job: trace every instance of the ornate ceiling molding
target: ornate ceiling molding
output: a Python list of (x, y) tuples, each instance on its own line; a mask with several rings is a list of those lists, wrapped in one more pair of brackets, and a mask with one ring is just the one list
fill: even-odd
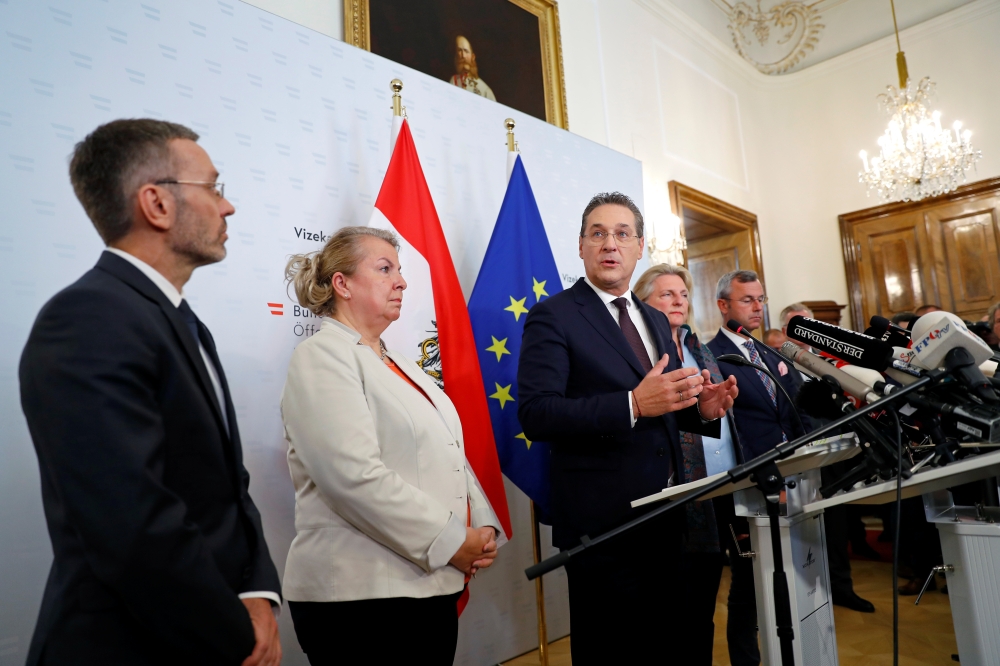
[(804, 2), (800, 0), (784, 0), (765, 9), (761, 7), (761, 0), (757, 0), (756, 7), (744, 1), (731, 4), (725, 0), (715, 0), (716, 6), (725, 13), (729, 20), (728, 27), (735, 49), (740, 56), (762, 73), (769, 75), (782, 74), (800, 63), (815, 47), (825, 26), (821, 21), (821, 11), (846, 0), (816, 0), (812, 2)]

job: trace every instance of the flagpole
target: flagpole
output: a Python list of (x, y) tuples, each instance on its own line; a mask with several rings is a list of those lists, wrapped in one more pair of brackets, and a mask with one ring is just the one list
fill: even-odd
[[(544, 596), (542, 576), (535, 578), (535, 589), (538, 624), (539, 657), (541, 666), (548, 666), (549, 660)], [(540, 525), (536, 517), (535, 504), (531, 499), (530, 507), (532, 530), (532, 541), (533, 559), (536, 565), (541, 559), (542, 555), (541, 550)]]
[[(540, 576), (535, 579), (535, 589), (538, 626), (539, 657), (541, 666), (548, 666), (549, 660), (544, 593), (542, 577)], [(507, 178), (509, 182), (517, 154), (517, 145), (514, 134), (515, 121), (511, 118), (506, 118), (503, 124), (507, 131)], [(530, 512), (532, 535), (532, 551), (534, 563), (538, 563), (542, 559), (540, 532), (540, 525), (537, 519), (535, 502), (530, 499)]]
[(395, 78), (390, 83), (390, 88), (393, 92), (392, 99), (392, 108), (393, 114), (390, 138), (390, 157), (394, 149), (395, 142), (405, 117), (405, 108), (402, 104), (401, 93), (403, 86), (402, 80)]

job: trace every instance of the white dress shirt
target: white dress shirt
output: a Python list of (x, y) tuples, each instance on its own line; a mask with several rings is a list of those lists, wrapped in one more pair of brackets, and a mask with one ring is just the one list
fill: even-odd
[[(633, 303), (631, 290), (624, 295), (627, 305), (626, 310), (639, 333), (641, 339), (651, 363), (654, 366), (659, 359), (656, 348), (652, 340), (642, 313)], [(620, 325), (618, 307), (612, 303), (619, 297), (600, 289), (591, 282), (588, 277), (583, 278), (606, 305), (616, 324)], [(632, 391), (628, 391), (628, 407), (631, 426), (635, 426), (636, 418), (633, 412), (632, 401)]]
[[(741, 336), (725, 327), (720, 327), (720, 332), (726, 335), (730, 339), (747, 361), (751, 361), (749, 351), (745, 345), (747, 339)], [(753, 345), (762, 344), (764, 343), (755, 340)]]
[[(108, 247), (104, 249), (126, 260), (138, 269), (157, 286), (174, 306), (178, 307), (184, 298), (183, 293), (178, 291), (168, 279), (151, 266), (129, 253), (117, 248)], [(207, 353), (200, 340), (196, 340), (205, 366), (208, 373), (219, 404), (225, 426), (228, 434), (229, 426), (225, 410), (225, 404), (224, 394), (218, 374), (213, 363)], [(268, 591), (248, 592), (238, 594), (239, 599), (254, 598), (265, 598), (275, 604), (275, 613), (280, 609), (281, 599), (276, 593)]]

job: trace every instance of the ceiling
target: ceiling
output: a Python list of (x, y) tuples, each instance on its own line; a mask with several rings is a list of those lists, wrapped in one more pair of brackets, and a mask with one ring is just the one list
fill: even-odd
[[(670, 3), (693, 19), (718, 39), (764, 73), (774, 75), (786, 74), (803, 69), (893, 34), (893, 21), (889, 0), (741, 0), (660, 0)], [(901, 31), (969, 3), (974, 0), (896, 0), (896, 16)]]

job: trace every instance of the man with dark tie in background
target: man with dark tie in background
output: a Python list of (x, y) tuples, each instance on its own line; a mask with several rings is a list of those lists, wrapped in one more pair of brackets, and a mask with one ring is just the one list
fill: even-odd
[(233, 403), (211, 334), (183, 298), (182, 288), (196, 268), (225, 258), (226, 218), (234, 212), (208, 154), (196, 143), (198, 135), (181, 125), (153, 120), (118, 120), (99, 127), (76, 146), (69, 169), (74, 191), (107, 246), (94, 268), (54, 297), (40, 310), (23, 353), (19, 370), (22, 405), (39, 460), (43, 502), (54, 553), (27, 664), (217, 664), (277, 666), (282, 652), (273, 609), (281, 604), (279, 580), (265, 542), (259, 513), (250, 497)]
[[(595, 195), (583, 212), (579, 248), (586, 275), (572, 287), (533, 306), (525, 324), (518, 370), (519, 420), (528, 439), (550, 442), (553, 544), (562, 549), (573, 548), (585, 536), (595, 536), (642, 513), (629, 507), (632, 501), (685, 481), (678, 429), (718, 437), (718, 421), (737, 394), (735, 379), (713, 386), (707, 372), (681, 368), (666, 316), (635, 297), (628, 287), (644, 246), (642, 215), (631, 199), (620, 193)], [(685, 513), (677, 510), (583, 554), (568, 564), (573, 664), (645, 663), (653, 654), (663, 654), (665, 660), (684, 637), (675, 635), (684, 602), (676, 594)]]

